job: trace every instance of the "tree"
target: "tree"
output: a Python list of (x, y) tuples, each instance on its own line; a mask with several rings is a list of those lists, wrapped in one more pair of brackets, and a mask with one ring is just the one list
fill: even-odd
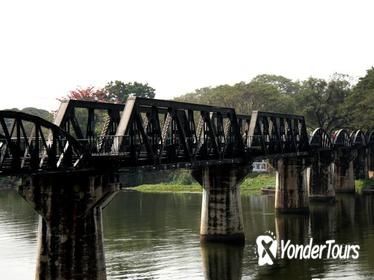
[(130, 95), (133, 95), (139, 97), (155, 98), (155, 89), (149, 86), (148, 83), (144, 84), (136, 82), (130, 83), (125, 84), (124, 82), (116, 80), (117, 81), (111, 81), (105, 86), (104, 91), (105, 91), (107, 100), (111, 102), (120, 103), (124, 103)]
[(126, 83), (117, 80), (109, 82), (104, 88), (96, 88), (92, 86), (85, 88), (78, 88), (74, 90), (71, 90), (67, 96), (59, 99), (60, 101), (64, 101), (70, 99), (80, 100), (95, 101), (109, 102), (116, 103), (125, 103), (130, 94), (139, 97), (155, 98), (155, 89), (145, 84), (140, 83), (136, 82), (124, 84)]
[(295, 82), (283, 76), (277, 75), (262, 74), (257, 76), (251, 81), (254, 82), (258, 82), (264, 84), (271, 85), (277, 88), (278, 91), (283, 94), (294, 94), (298, 93), (300, 88), (300, 84), (299, 82)]
[(92, 87), (91, 85), (91, 87), (83, 88), (79, 88), (70, 91), (66, 98), (62, 98), (61, 100), (72, 99), (80, 100), (95, 101), (108, 101), (107, 94), (104, 89)]
[(351, 113), (350, 115), (353, 126), (363, 129), (374, 129), (374, 69), (373, 67), (367, 70), (366, 76), (360, 78), (358, 82), (353, 89), (353, 92), (348, 101), (347, 107)]
[(323, 79), (310, 78), (302, 82), (301, 85), (300, 92), (296, 96), (297, 112), (300, 114), (305, 116), (307, 125), (312, 128), (321, 127), (328, 131), (349, 126), (350, 122), (348, 115), (347, 117), (346, 105), (347, 99), (351, 93), (351, 85), (347, 75), (338, 74), (334, 74), (331, 80), (327, 81)]
[[(181, 101), (228, 107), (232, 107), (235, 108), (237, 113), (246, 114), (251, 114), (252, 110), (257, 110), (279, 112), (290, 113), (294, 111), (294, 99), (291, 93), (281, 91), (281, 82), (275, 84), (274, 81), (281, 76), (275, 76), (270, 79), (270, 75), (262, 75), (257, 77), (248, 83), (240, 82), (234, 85), (222, 85), (212, 88), (207, 87), (195, 90), (195, 92), (186, 94), (175, 99)], [(284, 79), (283, 83), (289, 82), (291, 86), (290, 80)]]

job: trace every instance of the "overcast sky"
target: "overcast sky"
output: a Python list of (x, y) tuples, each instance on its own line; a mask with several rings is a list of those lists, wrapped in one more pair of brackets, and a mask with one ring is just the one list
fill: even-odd
[(295, 79), (303, 79), (312, 76), (327, 78), (335, 72), (349, 74), (355, 77), (363, 76), (367, 69), (374, 65), (374, 1), (316, 1), (254, 0), (238, 1), (207, 1), (201, 0), (175, 1), (108, 1), (67, 1), (14, 0), (0, 2), (0, 109), (31, 106), (51, 110), (58, 108), (57, 98), (65, 95), (73, 88), (91, 86), (104, 86), (109, 80), (136, 81), (147, 83), (156, 89), (156, 98), (167, 99), (202, 87), (250, 80), (258, 74), (266, 73), (283, 75)]

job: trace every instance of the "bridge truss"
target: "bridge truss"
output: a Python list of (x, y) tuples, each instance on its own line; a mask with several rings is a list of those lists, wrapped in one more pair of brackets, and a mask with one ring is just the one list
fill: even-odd
[(248, 163), (257, 158), (268, 158), (310, 156), (314, 153), (325, 150), (362, 148), (374, 143), (372, 133), (365, 135), (360, 131), (350, 134), (345, 130), (339, 130), (331, 136), (322, 129), (316, 129), (309, 138), (303, 116), (253, 111), (251, 115), (237, 115), (233, 108), (228, 108), (154, 99), (130, 97), (125, 104), (70, 100), (62, 103), (55, 117), (54, 124), (40, 118), (14, 111), (0, 111), (0, 174), (14, 174), (87, 169), (106, 169), (115, 170), (121, 168), (142, 167), (161, 168), (194, 167), (206, 165), (216, 165), (228, 163)]

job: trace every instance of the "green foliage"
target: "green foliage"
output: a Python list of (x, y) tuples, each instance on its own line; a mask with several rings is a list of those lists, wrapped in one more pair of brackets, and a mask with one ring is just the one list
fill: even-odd
[(186, 185), (180, 184), (167, 184), (162, 183), (158, 184), (146, 184), (136, 187), (130, 189), (132, 189), (143, 192), (200, 192), (202, 191), (202, 187), (198, 184), (196, 183), (192, 185), (190, 184)]
[(259, 190), (263, 187), (275, 187), (275, 178), (276, 178), (275, 174), (271, 173), (250, 173), (247, 177), (242, 183), (241, 186), (242, 188)]
[[(238, 113), (245, 114), (249, 114), (254, 110), (268, 111), (272, 112), (300, 114), (305, 116), (307, 124), (310, 128), (321, 127), (329, 131), (339, 128), (352, 126), (351, 106), (347, 103), (352, 94), (352, 86), (350, 77), (342, 74), (334, 74), (330, 80), (312, 78), (302, 81), (293, 81), (283, 76), (262, 74), (255, 77), (248, 83), (242, 82), (232, 85), (223, 85), (212, 88), (202, 88), (176, 98), (176, 100), (197, 103), (229, 107), (234, 107)], [(374, 82), (368, 82), (366, 78), (367, 84), (365, 88), (370, 87)], [(373, 106), (373, 117), (374, 115), (374, 104)]]
[(195, 90), (195, 92), (186, 94), (176, 98), (176, 100), (189, 102), (228, 107), (233, 107), (236, 109), (237, 113), (248, 114), (253, 110), (273, 111), (278, 112), (290, 113), (295, 111), (295, 102), (292, 96), (298, 87), (298, 84), (292, 82), (288, 79), (281, 76), (267, 75), (261, 75), (254, 78), (250, 83), (241, 82), (234, 85), (223, 85), (212, 88), (203, 88)]
[(366, 179), (363, 179), (355, 180), (355, 188), (358, 192), (362, 192), (362, 190), (369, 189), (373, 189), (374, 187), (374, 179), (370, 178)]
[(349, 119), (347, 115), (346, 105), (347, 99), (351, 93), (351, 85), (346, 75), (335, 74), (331, 80), (327, 81), (322, 79), (310, 78), (302, 82), (300, 88), (299, 92), (295, 95), (298, 113), (305, 116), (308, 126), (314, 128), (321, 127), (328, 131), (334, 130), (338, 128), (343, 128), (349, 126)]
[(299, 90), (300, 86), (299, 82), (295, 82), (285, 77), (277, 75), (273, 75), (263, 74), (255, 77), (255, 78), (251, 81), (274, 86), (280, 93), (287, 94), (291, 95), (297, 93)]
[[(143, 192), (201, 192), (202, 188), (199, 184), (194, 181), (192, 183), (188, 182), (186, 184), (182, 183), (183, 179), (178, 178), (178, 171), (174, 176), (175, 181), (172, 181), (168, 183), (152, 184), (146, 184), (132, 188), (132, 189)], [(268, 174), (260, 173), (256, 174), (252, 173), (241, 183), (241, 194), (246, 195), (256, 194), (260, 194), (260, 190), (264, 187), (275, 187), (275, 174)], [(193, 180), (188, 171), (179, 173), (180, 176), (188, 176)]]
[(170, 184), (187, 185), (191, 185), (195, 183), (197, 183), (196, 182), (191, 175), (191, 174), (190, 170), (180, 169), (179, 169), (171, 172), (169, 176)]
[(139, 97), (154, 98), (155, 96), (155, 89), (149, 86), (147, 83), (145, 84), (134, 82), (125, 83), (118, 80), (108, 82), (104, 88), (96, 88), (91, 86), (84, 88), (79, 88), (70, 91), (66, 97), (59, 98), (60, 101), (65, 101), (69, 99), (83, 100), (92, 101), (111, 102), (116, 103), (125, 103), (128, 97), (131, 95)]
[(352, 126), (363, 129), (370, 129), (374, 128), (374, 68), (370, 68), (367, 72), (365, 76), (360, 78), (359, 81), (353, 89), (353, 92), (348, 101), (347, 107), (350, 108), (350, 114)]
[(133, 95), (139, 97), (155, 98), (155, 89), (151, 87), (147, 84), (137, 83), (139, 82), (127, 83), (125, 84), (124, 82), (116, 80), (117, 81), (111, 81), (104, 87), (104, 91), (105, 91), (107, 95), (106, 97), (107, 101), (119, 103), (124, 103), (130, 95)]
[(0, 189), (13, 188), (14, 188), (21, 184), (21, 179), (17, 177), (7, 176), (5, 177), (0, 177)]
[(40, 117), (46, 120), (51, 121), (53, 120), (53, 115), (52, 113), (47, 111), (47, 110), (35, 108), (33, 107), (27, 107), (21, 110), (22, 112), (30, 114), (36, 116)]
[[(44, 119), (49, 121), (53, 121), (53, 114), (43, 109), (40, 109), (32, 107), (27, 107), (21, 110), (14, 108), (13, 108), (9, 110), (15, 111), (19, 111), (36, 116)], [(27, 135), (31, 135), (34, 126), (32, 123), (28, 122), (23, 122), (23, 125), (25, 129), (25, 131)]]

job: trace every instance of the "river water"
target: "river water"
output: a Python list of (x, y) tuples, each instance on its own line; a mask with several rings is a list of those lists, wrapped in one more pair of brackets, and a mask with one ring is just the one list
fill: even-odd
[[(119, 193), (103, 213), (104, 237), (108, 279), (279, 279), (374, 279), (374, 196), (348, 195), (339, 195), (335, 204), (312, 204), (310, 216), (286, 215), (274, 215), (274, 196), (242, 196), (242, 202), (246, 241), (245, 248), (220, 245), (200, 246), (199, 233), (201, 194), (190, 193), (178, 194), (165, 193), (157, 194), (126, 191)], [(37, 231), (38, 217), (27, 203), (13, 190), (2, 190), (0, 194), (0, 279), (22, 280), (33, 279), (37, 249)], [(316, 243), (322, 243), (332, 238), (339, 244), (360, 244), (359, 258), (346, 260), (291, 260), (287, 259), (277, 260), (273, 266), (258, 266), (255, 247), (256, 237), (266, 231), (271, 231), (280, 239), (289, 239), (298, 244), (307, 244), (311, 236)]]

